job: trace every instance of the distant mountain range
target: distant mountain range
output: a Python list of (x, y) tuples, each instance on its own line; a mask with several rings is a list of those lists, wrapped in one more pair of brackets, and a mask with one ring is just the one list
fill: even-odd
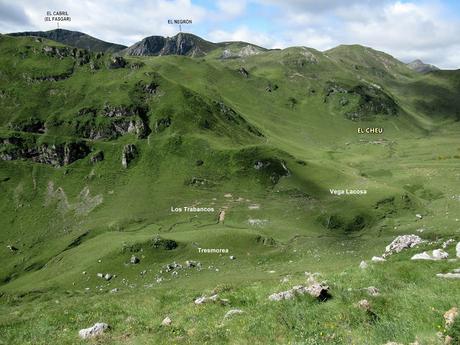
[(408, 67), (413, 70), (422, 73), (427, 73), (433, 71), (439, 70), (439, 68), (438, 67), (431, 64), (427, 64), (422, 61), (418, 59), (407, 64)]
[(85, 49), (96, 52), (108, 52), (113, 53), (118, 52), (126, 48), (126, 46), (108, 42), (101, 40), (81, 32), (62, 29), (54, 29), (56, 30), (44, 31), (26, 32), (10, 33), (9, 36), (34, 36), (49, 39), (64, 44), (82, 49)]
[[(96, 52), (100, 52), (117, 53), (122, 55), (141, 56), (181, 55), (195, 57), (204, 56), (213, 51), (220, 49), (221, 53), (219, 57), (225, 59), (244, 57), (257, 54), (268, 49), (244, 42), (226, 42), (214, 43), (203, 39), (195, 35), (188, 33), (179, 33), (173, 37), (151, 36), (145, 38), (129, 47), (122, 45), (101, 40), (81, 32), (61, 29), (57, 29), (48, 31), (22, 32), (7, 34), (11, 36), (35, 36), (44, 38), (71, 46)], [(406, 64), (408, 68), (420, 73), (426, 73), (440, 69), (436, 66), (428, 64), (418, 59)]]

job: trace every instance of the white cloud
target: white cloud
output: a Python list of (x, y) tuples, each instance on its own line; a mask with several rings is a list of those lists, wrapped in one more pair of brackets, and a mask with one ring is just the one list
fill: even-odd
[(242, 41), (252, 43), (260, 46), (265, 47), (271, 48), (275, 43), (275, 39), (270, 36), (266, 34), (250, 30), (245, 26), (241, 26), (236, 29), (232, 31), (216, 30), (209, 33), (208, 36), (209, 39), (215, 42), (230, 41)]
[[(346, 22), (344, 28), (348, 40), (383, 50), (401, 59), (410, 60), (417, 58), (421, 58), (446, 68), (452, 68), (460, 66), (460, 57), (455, 51), (460, 33), (460, 23), (446, 20), (440, 7), (432, 4), (421, 4), (396, 2), (385, 6), (377, 20), (369, 21), (350, 20)], [(458, 57), (447, 56), (448, 51)]]
[(225, 0), (218, 0), (217, 2), (217, 6), (220, 11), (223, 15), (235, 16), (244, 14), (245, 10), (246, 10), (247, 2), (246, 0), (233, 1)]

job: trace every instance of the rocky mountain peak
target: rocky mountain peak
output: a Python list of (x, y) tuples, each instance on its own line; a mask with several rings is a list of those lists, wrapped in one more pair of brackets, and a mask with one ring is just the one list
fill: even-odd
[(433, 71), (439, 70), (439, 68), (431, 64), (427, 64), (422, 61), (423, 60), (417, 59), (413, 61), (407, 64), (406, 63), (407, 67), (417, 72), (422, 73), (427, 73)]
[(150, 56), (173, 55), (202, 56), (211, 50), (217, 48), (216, 44), (209, 42), (195, 35), (188, 33), (179, 33), (173, 37), (151, 36), (147, 37), (131, 46), (124, 51), (125, 54), (135, 56)]

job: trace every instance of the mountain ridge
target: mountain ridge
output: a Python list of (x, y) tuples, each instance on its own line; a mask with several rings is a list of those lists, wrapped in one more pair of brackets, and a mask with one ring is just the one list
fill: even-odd
[[(131, 56), (152, 56), (175, 55), (182, 55), (194, 57), (202, 57), (215, 50), (220, 49), (224, 49), (221, 53), (220, 58), (224, 59), (245, 57), (267, 51), (283, 50), (302, 46), (294, 46), (281, 49), (269, 49), (252, 43), (240, 41), (232, 41), (212, 42), (192, 33), (181, 32), (173, 36), (169, 36), (153, 35), (145, 37), (141, 40), (129, 46), (121, 45), (121, 44), (104, 41), (82, 32), (63, 29), (56, 29), (47, 31), (31, 31), (8, 33), (5, 35), (14, 36), (35, 36), (48, 39), (79, 48), (97, 52), (108, 52)], [(319, 52), (326, 54), (346, 48), (356, 49), (358, 47), (365, 51), (370, 51), (384, 54), (413, 70), (420, 73), (426, 73), (432, 71), (441, 70), (436, 66), (424, 63), (419, 58), (409, 63), (405, 63), (389, 54), (360, 44), (342, 44), (333, 48)], [(240, 48), (239, 51), (226, 49), (227, 47), (234, 45)]]
[(43, 31), (32, 31), (9, 33), (6, 35), (13, 36), (32, 36), (44, 38), (81, 49), (85, 49), (96, 52), (109, 52), (114, 53), (126, 48), (126, 46), (110, 42), (107, 42), (94, 37), (82, 32), (63, 29), (53, 29), (55, 30)]

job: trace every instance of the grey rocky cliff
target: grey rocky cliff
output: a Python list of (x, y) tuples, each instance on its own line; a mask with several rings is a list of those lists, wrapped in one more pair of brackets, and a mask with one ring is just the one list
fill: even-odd
[(202, 56), (211, 50), (217, 48), (218, 45), (204, 40), (199, 37), (192, 34), (184, 33), (180, 33), (175, 36), (171, 37), (153, 36), (147, 37), (123, 51), (126, 55), (137, 56), (150, 56), (173, 55)]
[(82, 141), (67, 142), (54, 144), (55, 143), (37, 143), (35, 139), (27, 138), (23, 138), (20, 136), (11, 136), (7, 138), (0, 139), (0, 160), (30, 160), (34, 162), (52, 165), (58, 167), (68, 165), (88, 155), (90, 151), (89, 145)]

